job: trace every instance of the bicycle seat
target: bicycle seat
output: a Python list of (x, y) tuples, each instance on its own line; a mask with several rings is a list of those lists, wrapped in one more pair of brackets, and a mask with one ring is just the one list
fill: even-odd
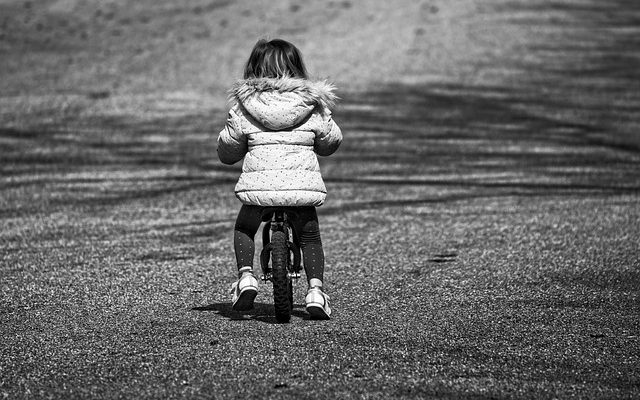
[(293, 207), (265, 207), (261, 214), (261, 218), (263, 222), (270, 221), (272, 218), (274, 213), (278, 211), (282, 211), (286, 213), (289, 220), (293, 220), (297, 219), (298, 215), (296, 211), (295, 211)]

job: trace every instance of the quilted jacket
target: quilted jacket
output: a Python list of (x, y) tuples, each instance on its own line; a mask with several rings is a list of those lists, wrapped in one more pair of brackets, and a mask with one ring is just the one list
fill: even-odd
[(332, 85), (324, 81), (312, 81), (287, 77), (283, 78), (255, 78), (238, 81), (231, 90), (232, 104), (227, 121), (218, 138), (218, 156), (223, 163), (232, 164), (244, 158), (241, 174), (235, 188), (236, 197), (244, 204), (266, 206), (321, 206), (325, 200), (326, 188), (321, 176), (317, 155), (328, 156), (336, 151), (342, 140), (341, 130), (333, 120), (330, 109), (337, 99)]

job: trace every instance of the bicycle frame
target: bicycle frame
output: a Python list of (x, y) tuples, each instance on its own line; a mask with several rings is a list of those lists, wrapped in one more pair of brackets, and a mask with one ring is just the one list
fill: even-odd
[(262, 236), (263, 248), (260, 255), (260, 260), (263, 273), (262, 278), (264, 282), (273, 280), (272, 270), (269, 264), (271, 256), (272, 246), (270, 238), (273, 232), (280, 231), (285, 233), (285, 237), (288, 238), (286, 244), (289, 254), (287, 265), (288, 277), (295, 283), (300, 278), (301, 264), (301, 252), (299, 247), (297, 234), (290, 221), (296, 218), (296, 214), (293, 210), (281, 207), (275, 207), (273, 208), (268, 208), (263, 212), (262, 219), (266, 222), (263, 228)]

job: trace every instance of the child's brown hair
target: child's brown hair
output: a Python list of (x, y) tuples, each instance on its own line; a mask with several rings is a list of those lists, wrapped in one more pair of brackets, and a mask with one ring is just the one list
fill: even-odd
[(255, 45), (247, 62), (244, 71), (244, 79), (257, 78), (278, 78), (287, 77), (307, 79), (307, 72), (300, 51), (291, 43), (281, 39), (275, 39), (268, 41), (264, 39), (260, 39)]

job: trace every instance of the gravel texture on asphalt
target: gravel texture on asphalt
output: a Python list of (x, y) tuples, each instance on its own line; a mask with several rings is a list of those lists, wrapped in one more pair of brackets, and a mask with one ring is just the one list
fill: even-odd
[[(0, 274), (0, 398), (476, 398), (640, 398), (640, 139), (639, 5), (627, 1), (490, 2), (491, 21), (529, 34), (511, 38), (509, 51), (473, 62), (458, 56), (448, 59), (485, 71), (484, 81), (414, 82), (406, 70), (401, 80), (341, 92), (342, 105), (334, 114), (346, 137), (338, 154), (320, 161), (330, 194), (319, 215), (327, 262), (326, 285), (334, 313), (330, 321), (310, 321), (304, 309), (305, 283), (297, 285), (291, 324), (275, 322), (270, 284), (261, 285), (255, 309), (245, 314), (231, 312), (229, 288), (235, 277), (231, 230), (239, 205), (232, 192), (240, 166), (224, 167), (215, 158), (215, 136), (226, 115), (219, 110), (212, 113), (196, 100), (169, 96), (166, 103), (156, 101), (154, 113), (131, 114), (107, 92), (93, 92), (79, 105), (71, 97), (47, 111), (38, 96), (3, 97), (0, 130)], [(449, 6), (422, 2), (429, 14), (452, 12)], [(17, 102), (30, 105), (19, 114), (8, 111)], [(208, 13), (229, 6), (214, 1)], [(352, 2), (330, 2), (346, 11)], [(68, 2), (50, 2), (60, 9)]]

